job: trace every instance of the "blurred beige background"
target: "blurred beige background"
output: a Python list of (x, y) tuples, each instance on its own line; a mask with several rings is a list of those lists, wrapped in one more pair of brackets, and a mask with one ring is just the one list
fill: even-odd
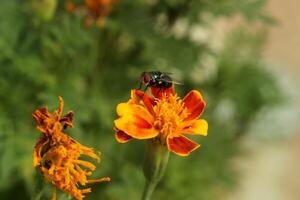
[(287, 101), (283, 107), (271, 113), (265, 115), (264, 118), (269, 118), (269, 124), (272, 119), (277, 118), (274, 122), (274, 131), (270, 130), (264, 130), (262, 124), (260, 128), (253, 129), (260, 133), (265, 131), (267, 135), (272, 136), (273, 133), (278, 132), (282, 133), (277, 140), (259, 139), (249, 136), (243, 143), (249, 151), (249, 156), (244, 158), (239, 159), (234, 162), (240, 172), (241, 185), (236, 190), (229, 194), (228, 200), (300, 200), (300, 106), (300, 29), (300, 0), (269, 0), (267, 11), (278, 20), (278, 25), (272, 28), (269, 34), (267, 45), (264, 52), (265, 58), (268, 63), (279, 78), (282, 89), (286, 95)]
[(268, 10), (278, 21), (278, 26), (273, 28), (270, 33), (269, 38), (268, 45), (266, 49), (265, 54), (267, 58), (283, 65), (290, 75), (297, 79), (300, 73), (300, 58), (299, 54), (300, 50), (300, 9), (300, 0), (288, 0), (284, 1), (280, 0), (269, 0), (268, 6)]

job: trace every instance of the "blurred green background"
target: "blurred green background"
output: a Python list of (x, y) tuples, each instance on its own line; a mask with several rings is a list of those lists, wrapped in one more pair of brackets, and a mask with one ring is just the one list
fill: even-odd
[[(270, 109), (279, 104), (284, 99), (275, 76), (266, 69), (262, 53), (269, 28), (277, 23), (265, 10), (266, 0), (199, 0), (195, 1), (183, 0), (117, 0), (102, 26), (84, 26), (84, 15), (68, 13), (65, 9), (65, 0), (10, 0), (0, 2), (0, 92), (0, 199), (51, 199), (51, 188), (49, 183), (45, 183), (37, 170), (32, 166), (32, 149), (39, 135), (31, 115), (34, 110), (46, 104), (52, 112), (58, 105), (58, 95), (65, 99), (65, 112), (72, 109), (75, 113), (75, 127), (67, 132), (77, 140), (102, 152), (102, 162), (94, 173), (95, 177), (110, 176), (113, 182), (94, 185), (92, 191), (86, 199), (131, 200), (140, 199), (144, 183), (144, 178), (141, 168), (143, 160), (144, 141), (132, 141), (126, 144), (119, 144), (114, 140), (113, 121), (116, 117), (115, 108), (118, 103), (126, 101), (130, 96), (130, 90), (138, 87), (138, 78), (142, 71), (157, 70), (173, 73), (173, 78), (185, 84), (175, 88), (181, 97), (192, 89), (199, 89), (208, 103), (203, 117), (209, 122), (209, 134), (205, 138), (192, 138), (202, 144), (201, 148), (187, 157), (171, 155), (166, 174), (156, 190), (153, 199), (171, 200), (210, 200), (223, 199), (224, 194), (237, 186), (239, 182), (237, 170), (232, 165), (233, 159), (244, 154), (241, 144), (256, 118), (262, 110)], [(225, 20), (238, 18), (229, 29), (215, 22), (221, 19)], [(69, 199), (67, 195), (59, 192), (58, 199)]]

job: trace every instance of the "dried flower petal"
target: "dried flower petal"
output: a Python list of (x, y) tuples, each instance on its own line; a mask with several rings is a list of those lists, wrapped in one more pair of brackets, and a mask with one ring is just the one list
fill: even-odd
[[(90, 162), (81, 159), (82, 155), (93, 158), (98, 162), (100, 162), (100, 157), (95, 153), (93, 149), (80, 144), (80, 143), (64, 133), (64, 130), (69, 127), (73, 127), (73, 112), (69, 111), (66, 115), (62, 116), (62, 112), (64, 103), (62, 98), (59, 96), (60, 106), (52, 115), (47, 108), (40, 108), (33, 113), (34, 118), (38, 124), (37, 128), (42, 134), (42, 135), (35, 146), (33, 152), (33, 165), (39, 169), (47, 181), (51, 182), (55, 186), (79, 200), (83, 199), (85, 193), (91, 192), (91, 188), (80, 189), (78, 185), (82, 185), (83, 186), (87, 184), (105, 181), (110, 181), (110, 178), (106, 177), (98, 179), (88, 180), (87, 176), (90, 176), (96, 168), (96, 166)], [(53, 193), (53, 199), (55, 199), (56, 193)]]

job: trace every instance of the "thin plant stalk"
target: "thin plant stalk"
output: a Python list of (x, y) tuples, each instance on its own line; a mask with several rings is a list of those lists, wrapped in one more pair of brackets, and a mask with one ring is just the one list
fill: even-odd
[(165, 172), (169, 157), (169, 151), (165, 145), (161, 144), (160, 140), (156, 138), (152, 139), (147, 142), (146, 151), (143, 169), (146, 180), (146, 182), (145, 186), (141, 200), (150, 200), (153, 193), (158, 183), (159, 183)]

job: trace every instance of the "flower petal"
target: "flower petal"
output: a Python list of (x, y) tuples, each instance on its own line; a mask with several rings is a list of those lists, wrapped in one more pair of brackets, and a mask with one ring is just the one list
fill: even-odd
[(64, 117), (59, 120), (60, 123), (64, 123), (63, 127), (64, 127), (65, 130), (67, 127), (73, 127), (73, 122), (72, 124), (74, 114), (73, 113), (72, 111), (69, 111)]
[(43, 147), (45, 147), (45, 145), (49, 142), (48, 138), (44, 137), (41, 137), (34, 147), (33, 154), (33, 165), (36, 166), (40, 165), (42, 158), (43, 155), (42, 154)]
[(136, 96), (135, 91), (136, 90), (131, 90), (131, 97), (127, 103), (139, 104), (138, 103), (137, 94)]
[(121, 117), (132, 117), (140, 119), (139, 121), (144, 121), (151, 125), (152, 124), (153, 124), (154, 119), (152, 115), (151, 115), (146, 108), (141, 105), (136, 104), (124, 103), (119, 103), (117, 107), (117, 114)]
[(157, 130), (153, 128), (151, 124), (147, 124), (143, 119), (137, 118), (133, 116), (129, 117), (120, 117), (120, 118), (115, 120), (114, 123), (117, 129), (121, 130), (128, 135), (134, 138), (139, 139), (147, 139), (152, 138), (157, 136), (159, 132)]
[(185, 121), (195, 119), (199, 117), (203, 111), (205, 107), (206, 104), (202, 97), (202, 95), (196, 90), (192, 90), (184, 97), (183, 101), (185, 106), (188, 110), (190, 114), (189, 114), (187, 118), (184, 119)]
[(38, 124), (38, 125), (43, 127), (49, 125), (47, 124), (51, 122), (49, 121), (53, 121), (49, 119), (51, 119), (51, 114), (46, 107), (41, 107), (43, 108), (38, 109), (34, 112), (32, 116), (33, 116), (33, 117), (36, 121)]
[(117, 106), (117, 113), (121, 117), (114, 121), (115, 125), (116, 128), (124, 132), (128, 135), (134, 138), (139, 139), (145, 139), (152, 138), (158, 135), (158, 131), (153, 127), (154, 119), (153, 117), (146, 108), (140, 105), (127, 103), (122, 103)]
[(207, 136), (208, 126), (208, 124), (206, 120), (202, 119), (199, 119), (195, 121), (194, 120), (186, 123), (183, 124), (185, 124), (182, 130), (183, 133), (192, 134), (198, 135)]
[(144, 92), (145, 91), (137, 90), (133, 90), (134, 95), (140, 98), (149, 112), (152, 114), (154, 114), (153, 107), (155, 105), (155, 101), (153, 97), (151, 97)]
[(200, 147), (200, 145), (181, 135), (180, 135), (176, 137), (168, 137), (167, 140), (167, 145), (169, 150), (181, 156), (187, 156), (193, 151), (199, 147)]
[(115, 137), (118, 142), (121, 143), (125, 143), (132, 139), (132, 137), (128, 135), (124, 132), (120, 130), (116, 129)]
[(161, 99), (164, 93), (167, 95), (173, 94), (171, 95), (174, 95), (175, 94), (174, 85), (173, 83), (172, 87), (168, 88), (158, 88), (153, 86), (149, 88), (151, 88), (151, 92), (153, 95), (155, 97), (159, 99)]

